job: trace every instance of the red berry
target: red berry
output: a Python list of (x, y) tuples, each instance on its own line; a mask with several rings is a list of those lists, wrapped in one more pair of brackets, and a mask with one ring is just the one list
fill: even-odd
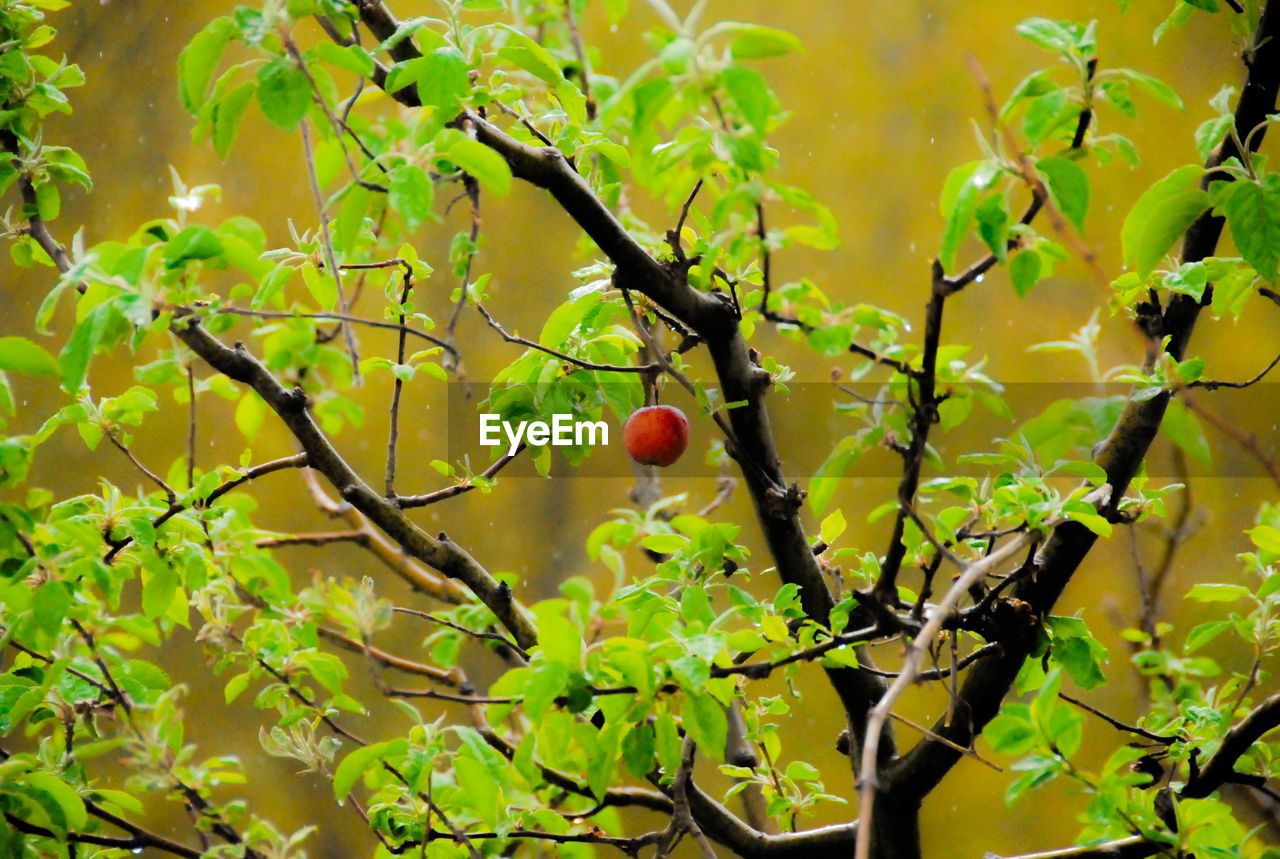
[(669, 466), (678, 460), (687, 447), (689, 439), (689, 424), (684, 414), (676, 407), (665, 405), (642, 407), (631, 414), (624, 425), (623, 439), (628, 452), (635, 461), (643, 465)]

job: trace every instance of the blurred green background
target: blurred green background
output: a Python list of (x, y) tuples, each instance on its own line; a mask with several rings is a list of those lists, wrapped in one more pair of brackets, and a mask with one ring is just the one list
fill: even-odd
[[(1206, 102), (1223, 83), (1241, 80), (1240, 48), (1223, 23), (1203, 15), (1153, 48), (1151, 34), (1172, 4), (1136, 0), (1122, 17), (1114, 0), (1004, 3), (711, 0), (703, 20), (736, 19), (770, 24), (797, 33), (807, 50), (759, 64), (793, 117), (772, 139), (781, 154), (781, 179), (811, 189), (840, 219), (842, 244), (835, 252), (788, 251), (775, 257), (776, 283), (810, 276), (837, 301), (875, 303), (907, 316), (918, 333), (928, 290), (928, 267), (943, 229), (936, 198), (949, 169), (979, 156), (971, 120), (985, 121), (983, 99), (965, 58), (976, 57), (1001, 101), (1026, 74), (1054, 60), (1014, 33), (1016, 22), (1033, 15), (1084, 21), (1098, 16), (1101, 66), (1128, 66), (1161, 78), (1183, 95), (1187, 110), (1181, 114), (1140, 95), (1138, 121), (1103, 114), (1101, 132), (1118, 131), (1136, 141), (1144, 162), (1090, 170), (1094, 193), (1085, 237), (1109, 278), (1120, 274), (1118, 225), (1141, 190), (1174, 167), (1198, 161), (1191, 132), (1212, 113)], [(287, 244), (289, 218), (304, 229), (316, 221), (298, 137), (275, 130), (250, 109), (228, 164), (189, 139), (192, 120), (178, 104), (175, 65), (178, 52), (207, 20), (232, 8), (225, 2), (148, 3), (82, 0), (55, 18), (60, 34), (52, 49), (83, 65), (89, 85), (72, 93), (75, 115), (51, 119), (44, 139), (73, 146), (87, 159), (97, 187), (91, 195), (74, 193), (51, 229), (64, 242), (82, 227), (88, 243), (127, 236), (141, 220), (169, 215), (170, 164), (189, 185), (217, 183), (224, 193), (194, 217), (213, 224), (233, 214), (250, 214), (267, 230), (269, 247)], [(428, 530), (445, 530), (492, 570), (518, 573), (527, 601), (555, 594), (557, 582), (578, 573), (606, 580), (586, 558), (582, 541), (610, 508), (627, 505), (628, 480), (523, 478), (501, 482), (490, 496), (473, 493), (417, 514)], [(1019, 302), (999, 271), (950, 302), (944, 338), (990, 354), (990, 374), (1001, 381), (1088, 380), (1083, 362), (1024, 351), (1032, 343), (1066, 338), (1106, 299), (1106, 288), (1083, 266), (1072, 262)], [(194, 664), (174, 676), (192, 676), (188, 735), (208, 754), (237, 753), (245, 760), (257, 809), (288, 830), (319, 820), (309, 851), (320, 858), (370, 854), (374, 844), (352, 812), (334, 813), (328, 783), (259, 753), (257, 720), (246, 699), (226, 709), (220, 681)], [(508, 328), (532, 334), (574, 284), (576, 229), (542, 192), (519, 185), (508, 199), (484, 201), (485, 244), (477, 265), (495, 274), (490, 308)], [(1080, 827), (1056, 786), (1006, 810), (1001, 795), (1010, 778), (965, 760), (925, 805), (926, 855), (965, 857), (1069, 844)], [(1095, 551), (1058, 608), (1065, 615), (1087, 604), (1086, 618), (1111, 649), (1110, 685), (1088, 699), (1123, 720), (1136, 716), (1142, 701), (1117, 630), (1135, 623), (1137, 604), (1129, 539), (1123, 534)], [(1164, 615), (1194, 622), (1178, 603), (1179, 589), (1200, 576), (1232, 578), (1242, 529), (1276, 486), (1262, 479), (1195, 479), (1193, 490), (1203, 528), (1180, 553), (1165, 600)], [(1248, 378), (1272, 358), (1279, 341), (1269, 308), (1256, 301), (1241, 324), (1203, 323), (1192, 344), (1215, 378)], [(41, 449), (31, 480), (64, 493), (94, 492), (100, 475), (132, 488), (138, 477), (110, 448), (89, 453), (75, 434), (65, 431)], [(791, 751), (825, 767), (830, 792), (852, 797), (852, 779), (833, 749), (841, 719), (818, 671), (785, 732)], [(440, 484), (426, 463), (443, 454), (441, 403), (411, 391), (403, 408), (400, 492), (424, 492)], [(647, 55), (640, 34), (657, 21), (645, 3), (633, 0), (630, 16), (612, 33), (595, 7), (584, 20), (585, 36), (603, 54), (596, 71), (623, 78)], [(337, 438), (342, 452), (374, 482), (380, 481), (389, 391), (379, 380), (357, 393), (369, 416), (364, 429)], [(296, 577), (374, 575), (399, 602), (410, 597), (370, 556), (341, 546), (319, 551), (283, 549)], [(866, 513), (894, 493), (891, 479), (851, 480), (835, 497), (851, 524), (847, 544), (882, 553), (891, 522), (864, 523)], [(263, 526), (285, 530), (323, 530), (327, 520), (300, 502), (297, 476), (284, 471), (257, 484)], [(0, 283), (0, 334), (26, 333), (51, 277), (12, 266), (5, 255)], [(246, 442), (231, 425), (229, 404), (211, 399), (202, 405), (197, 464), (203, 468), (236, 461)], [(186, 410), (172, 403), (136, 432), (138, 455), (162, 473), (182, 451)], [(445, 224), (423, 226), (417, 239), (421, 254), (438, 272), (425, 286), (429, 310), (441, 311), (453, 286), (445, 261), (449, 237), (464, 224), (460, 205)], [(518, 355), (468, 312), (459, 337), (470, 380), (484, 379)], [(1103, 314), (1103, 363), (1140, 363), (1145, 343), (1129, 322)], [(812, 382), (825, 380), (833, 365), (763, 330), (760, 345)], [(30, 430), (61, 402), (55, 393), (25, 379), (14, 379), (22, 412), (13, 427)], [(1266, 437), (1275, 425), (1258, 403), (1221, 392), (1211, 405)], [(115, 394), (132, 384), (127, 360), (99, 358), (90, 374), (96, 397)], [(766, 566), (747, 499), (740, 492), (714, 515), (746, 522), (756, 572)], [(665, 493), (689, 492), (688, 510), (698, 509), (716, 493), (713, 480), (666, 480)], [(1082, 765), (1097, 766), (1113, 741), (1105, 724), (1089, 721)], [(254, 462), (292, 453), (291, 441), (269, 424), (252, 451)], [(903, 712), (927, 722), (944, 709), (943, 699), (915, 695)], [(413, 654), (424, 628), (397, 625), (399, 650)], [(656, 226), (675, 223), (648, 200), (631, 201)], [(173, 664), (203, 660), (197, 644), (174, 644)], [(1224, 462), (1242, 457), (1233, 444), (1206, 428)], [(431, 12), (432, 3), (391, 2), (400, 17)], [(830, 805), (810, 824), (847, 819), (853, 808)], [(360, 331), (367, 355), (393, 341)], [(798, 433), (778, 439), (785, 453), (809, 442)], [(380, 735), (376, 720), (351, 726), (372, 740)], [(1153, 551), (1157, 528), (1144, 530), (1140, 548)], [(694, 440), (704, 448), (711, 435), (703, 421)], [(892, 665), (899, 646), (890, 644), (878, 656)], [(754, 586), (768, 590), (774, 579), (757, 575)]]

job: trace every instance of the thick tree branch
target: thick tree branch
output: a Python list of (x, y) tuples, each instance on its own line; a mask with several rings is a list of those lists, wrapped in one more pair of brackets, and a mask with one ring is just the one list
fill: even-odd
[(344, 460), (313, 420), (302, 389), (288, 390), (255, 358), (241, 344), (232, 349), (210, 334), (193, 319), (185, 317), (174, 322), (174, 334), (215, 369), (232, 379), (251, 386), (281, 418), (307, 454), (310, 467), (324, 475), (344, 499), (401, 546), (406, 553), (448, 576), (460, 580), (493, 612), (524, 649), (536, 644), (537, 635), (531, 616), (515, 601), (508, 586), (496, 580), (464, 550), (442, 533), (435, 539), (413, 522), (392, 502), (373, 490)]
[(1184, 798), (1205, 798), (1223, 785), (1237, 780), (1234, 764), (1261, 737), (1280, 726), (1280, 693), (1276, 693), (1265, 700), (1251, 713), (1228, 732), (1219, 748), (1208, 761), (1188, 782), (1179, 794)]
[(707, 835), (742, 856), (752, 859), (810, 859), (814, 856), (833, 856), (846, 855), (853, 849), (858, 823), (832, 825), (800, 832), (776, 834), (766, 834), (748, 825), (705, 792), (691, 778), (686, 785), (686, 794), (692, 815)]
[[(1032, 630), (1023, 630), (1009, 636), (1003, 652), (976, 665), (961, 688), (957, 719), (935, 725), (934, 732), (966, 748), (997, 711), (1035, 640)], [(1171, 394), (1167, 392), (1143, 401), (1129, 401), (1109, 436), (1100, 446), (1094, 460), (1106, 470), (1108, 483), (1113, 487), (1112, 506), (1118, 503), (1143, 460), (1160, 427)], [(1080, 523), (1066, 522), (1058, 526), (1036, 556), (1037, 573), (1018, 582), (1012, 596), (1028, 604), (1037, 618), (1047, 615), (1095, 543), (1097, 537)], [(1239, 139), (1248, 139), (1254, 149), (1262, 142), (1262, 130), (1250, 135), (1274, 110), (1280, 79), (1280, 8), (1271, 2), (1263, 12), (1246, 82), (1234, 118)], [(924, 739), (896, 764), (888, 778), (890, 789), (904, 796), (925, 797), (961, 757), (952, 748), (930, 739)], [(1162, 318), (1162, 334), (1171, 338), (1166, 352), (1175, 359), (1182, 360), (1200, 310), (1212, 299), (1208, 289), (1201, 302), (1181, 293), (1172, 298)], [(1194, 263), (1213, 254), (1225, 222), (1207, 211), (1187, 231), (1183, 246), (1183, 261)], [(1208, 163), (1211, 168), (1239, 154), (1230, 135)]]
[[(799, 584), (803, 607), (812, 619), (825, 624), (835, 603), (807, 539), (798, 513), (803, 496), (798, 489), (780, 490), (787, 485), (763, 397), (772, 380), (753, 360), (739, 330), (731, 297), (719, 292), (702, 292), (690, 287), (679, 266), (660, 263), (632, 236), (558, 149), (523, 144), (477, 113), (467, 110), (453, 123), (504, 158), (514, 176), (546, 190), (615, 265), (614, 282), (620, 287), (646, 295), (686, 324), (708, 344), (725, 401), (746, 403), (728, 412), (735, 442), (731, 454), (739, 461), (770, 550), (783, 582)], [(886, 688), (883, 679), (858, 669), (828, 668), (826, 672), (844, 705), (854, 738), (862, 738), (868, 709)], [(399, 23), (380, 1), (360, 0), (355, 3), (363, 22), (377, 38), (385, 40), (396, 32)], [(390, 94), (408, 107), (419, 103), (412, 87)], [(410, 38), (398, 43), (396, 61), (418, 54)], [(886, 757), (895, 753), (891, 740), (883, 745)], [(862, 651), (858, 659), (871, 666), (870, 655)], [(386, 75), (374, 77), (381, 87)]]
[[(856, 859), (869, 859), (873, 833), (893, 838), (876, 820), (873, 809), (878, 793), (887, 793), (880, 781), (877, 755), (881, 731), (896, 701), (919, 676), (925, 655), (932, 646), (947, 619), (969, 587), (1018, 554), (1036, 538), (1031, 532), (1022, 532), (996, 551), (967, 566), (931, 613), (928, 621), (907, 649), (907, 655), (901, 672), (873, 709), (869, 720), (859, 773), (860, 811), (859, 819), (864, 824), (858, 835)], [(957, 755), (961, 754), (956, 747), (967, 748), (935, 728), (934, 733), (952, 742), (944, 743), (929, 737), (920, 742), (935, 742)], [(1109, 498), (1109, 490), (1103, 486), (1085, 498), (1093, 504), (1105, 504)]]

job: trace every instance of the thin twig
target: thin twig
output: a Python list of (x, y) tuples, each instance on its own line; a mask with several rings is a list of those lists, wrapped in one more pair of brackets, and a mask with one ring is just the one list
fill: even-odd
[(529, 657), (528, 653), (515, 642), (507, 637), (495, 632), (484, 632), (476, 631), (452, 622), (447, 619), (420, 610), (397, 606), (393, 609), (397, 613), (418, 617), (462, 633), (478, 640), (494, 641), (510, 649), (527, 661)]
[[(311, 190), (319, 213), (322, 244), (326, 261), (337, 290), (340, 310), (343, 315), (349, 314), (349, 307), (342, 282), (341, 271), (338, 266), (333, 246), (327, 209), (319, 184), (312, 149), (308, 122), (304, 119), (299, 125)], [(353, 376), (356, 382), (360, 381), (359, 358), (352, 328), (349, 321), (342, 320), (342, 330), (351, 360)]]
[[(203, 501), (193, 505), (206, 508), (223, 495), (249, 481), (281, 469), (293, 467), (304, 467), (307, 463), (306, 454), (297, 454), (252, 467), (237, 477), (222, 484), (214, 489)], [(133, 537), (126, 536), (117, 540), (109, 540), (110, 549), (102, 560), (109, 565), (118, 553), (133, 542)], [(175, 515), (186, 508), (175, 500), (171, 502), (168, 509), (151, 521), (152, 529), (158, 528)]]
[[(988, 254), (968, 267), (963, 271), (946, 279), (946, 287), (949, 293), (957, 292), (978, 279), (1000, 260), (995, 254)], [(970, 67), (984, 95), (984, 103), (995, 127), (1000, 127), (999, 116), (989, 80), (978, 64), (974, 61)], [(1030, 225), (1042, 208), (1046, 198), (1043, 187), (1033, 187), (1031, 201), (1018, 222), (1023, 226)], [(1070, 148), (1074, 150), (1081, 147), (1092, 123), (1093, 110), (1086, 106), (1081, 112)], [(1009, 251), (1018, 247), (1020, 239), (1014, 238), (1009, 240), (1006, 246)], [(1090, 81), (1093, 73), (1091, 68)]]
[[(473, 478), (466, 478), (457, 484), (425, 494), (408, 496), (393, 496), (392, 500), (402, 508), (413, 508), (427, 506), (472, 491), (478, 487)], [(478, 476), (490, 480), (494, 478), (500, 471), (526, 449), (526, 444), (522, 441), (515, 452), (504, 454), (492, 463)]]
[(1079, 708), (1103, 720), (1118, 730), (1133, 734), (1163, 745), (1169, 745), (1184, 739), (1183, 737), (1174, 735), (1159, 735), (1135, 725), (1128, 725), (1087, 704), (1064, 693), (1059, 692), (1058, 697)]
[(1188, 388), (1203, 388), (1209, 391), (1214, 391), (1220, 388), (1237, 389), (1247, 388), (1261, 381), (1280, 361), (1280, 355), (1277, 355), (1264, 369), (1255, 376), (1245, 382), (1235, 382), (1215, 380), (1197, 380), (1187, 384)]
[(350, 134), (367, 158), (374, 163), (378, 163), (378, 159), (363, 143), (355, 133), (346, 123), (345, 118), (341, 119), (334, 114), (325, 100), (301, 53), (291, 38), (285, 32), (281, 34), (283, 45), (307, 79), (313, 100), (322, 110), (330, 122), (350, 175), (355, 183), (369, 190), (381, 193), (388, 193), (388, 187), (362, 179), (343, 140), (344, 131)]
[(1264, 450), (1256, 434), (1246, 432), (1244, 429), (1224, 419), (1197, 400), (1184, 392), (1178, 397), (1188, 408), (1207, 421), (1216, 429), (1232, 439), (1261, 464), (1275, 484), (1280, 487), (1280, 466), (1274, 458)]
[(582, 91), (585, 102), (585, 109), (588, 120), (594, 120), (596, 112), (596, 106), (591, 94), (590, 83), (591, 72), (588, 54), (585, 49), (573, 10), (573, 1), (564, 3), (566, 23), (570, 33), (571, 42), (579, 64), (581, 77)]
[(142, 463), (119, 439), (116, 435), (113, 428), (104, 428), (104, 434), (118, 450), (122, 452), (136, 468), (140, 472), (164, 492), (168, 501), (172, 505), (176, 502), (177, 494), (166, 482)]
[(519, 703), (524, 699), (517, 697), (495, 697), (444, 693), (428, 689), (410, 689), (388, 688), (383, 692), (387, 697), (408, 699), (415, 698), (421, 698), (468, 705), (507, 705)]
[(344, 531), (296, 533), (256, 539), (254, 543), (255, 548), (277, 548), (300, 545), (305, 546), (322, 546), (342, 542), (352, 542), (364, 544), (367, 540), (367, 534), (359, 530), (346, 530)]
[(408, 659), (378, 648), (366, 642), (359, 641), (337, 631), (321, 626), (316, 629), (319, 635), (350, 651), (363, 654), (368, 658), (382, 666), (408, 674), (425, 677), (441, 685), (454, 686), (459, 685), (452, 672), (445, 669)]
[(650, 373), (658, 369), (659, 365), (655, 363), (640, 365), (621, 365), (599, 364), (580, 359), (525, 338), (508, 333), (494, 318), (481, 303), (477, 302), (476, 307), (489, 325), (507, 342), (531, 348), (583, 369), (604, 372), (629, 373)]
[[(394, 484), (395, 480), (399, 418), (399, 409), (403, 383), (400, 374), (394, 376), (392, 400), (390, 409), (389, 426), (385, 472), (385, 494), (389, 499), (395, 496)], [(403, 276), (398, 319), (399, 327), (397, 349), (397, 364), (402, 366), (405, 362), (406, 336), (405, 324), (406, 318), (404, 309), (413, 290), (412, 268), (408, 267)]]
[(478, 243), (481, 226), (480, 209), (480, 190), (478, 182), (472, 177), (466, 175), (463, 179), (464, 191), (470, 202), (470, 224), (469, 241), (466, 257), (462, 272), (458, 297), (454, 304), (453, 310), (446, 331), (446, 341), (452, 346), (455, 339), (456, 329), (462, 310), (466, 303), (471, 285), (471, 273), (475, 257), (478, 252)]
[[(310, 313), (258, 310), (234, 307), (220, 307), (210, 312), (217, 314), (225, 314), (268, 319), (283, 319), (300, 318), (322, 320), (332, 320), (397, 331), (403, 331), (407, 334), (417, 337), (440, 347), (456, 356), (457, 352), (455, 348), (445, 341), (413, 328), (395, 323), (365, 318), (344, 313), (332, 313), (326, 312)], [(361, 268), (365, 266), (353, 266), (349, 268)], [(188, 309), (188, 313), (195, 312)]]
[(1003, 768), (984, 758), (973, 748), (966, 748), (932, 731), (926, 727), (912, 720), (897, 713), (891, 713), (892, 717), (899, 722), (914, 729), (933, 740), (941, 743), (964, 755), (969, 757), (997, 772), (1004, 773)]
[(186, 486), (188, 490), (194, 487), (195, 453), (197, 438), (197, 419), (196, 396), (193, 366), (188, 362), (186, 369), (189, 405), (186, 474)]

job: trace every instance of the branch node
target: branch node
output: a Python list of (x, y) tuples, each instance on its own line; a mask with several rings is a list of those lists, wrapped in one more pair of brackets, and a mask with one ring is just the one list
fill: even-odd
[(772, 485), (766, 489), (764, 499), (769, 515), (773, 518), (783, 520), (788, 519), (799, 511), (808, 493), (797, 484), (793, 483), (784, 490)]
[(288, 412), (293, 413), (298, 413), (304, 411), (307, 405), (307, 395), (300, 385), (286, 391), (282, 403), (283, 409)]

